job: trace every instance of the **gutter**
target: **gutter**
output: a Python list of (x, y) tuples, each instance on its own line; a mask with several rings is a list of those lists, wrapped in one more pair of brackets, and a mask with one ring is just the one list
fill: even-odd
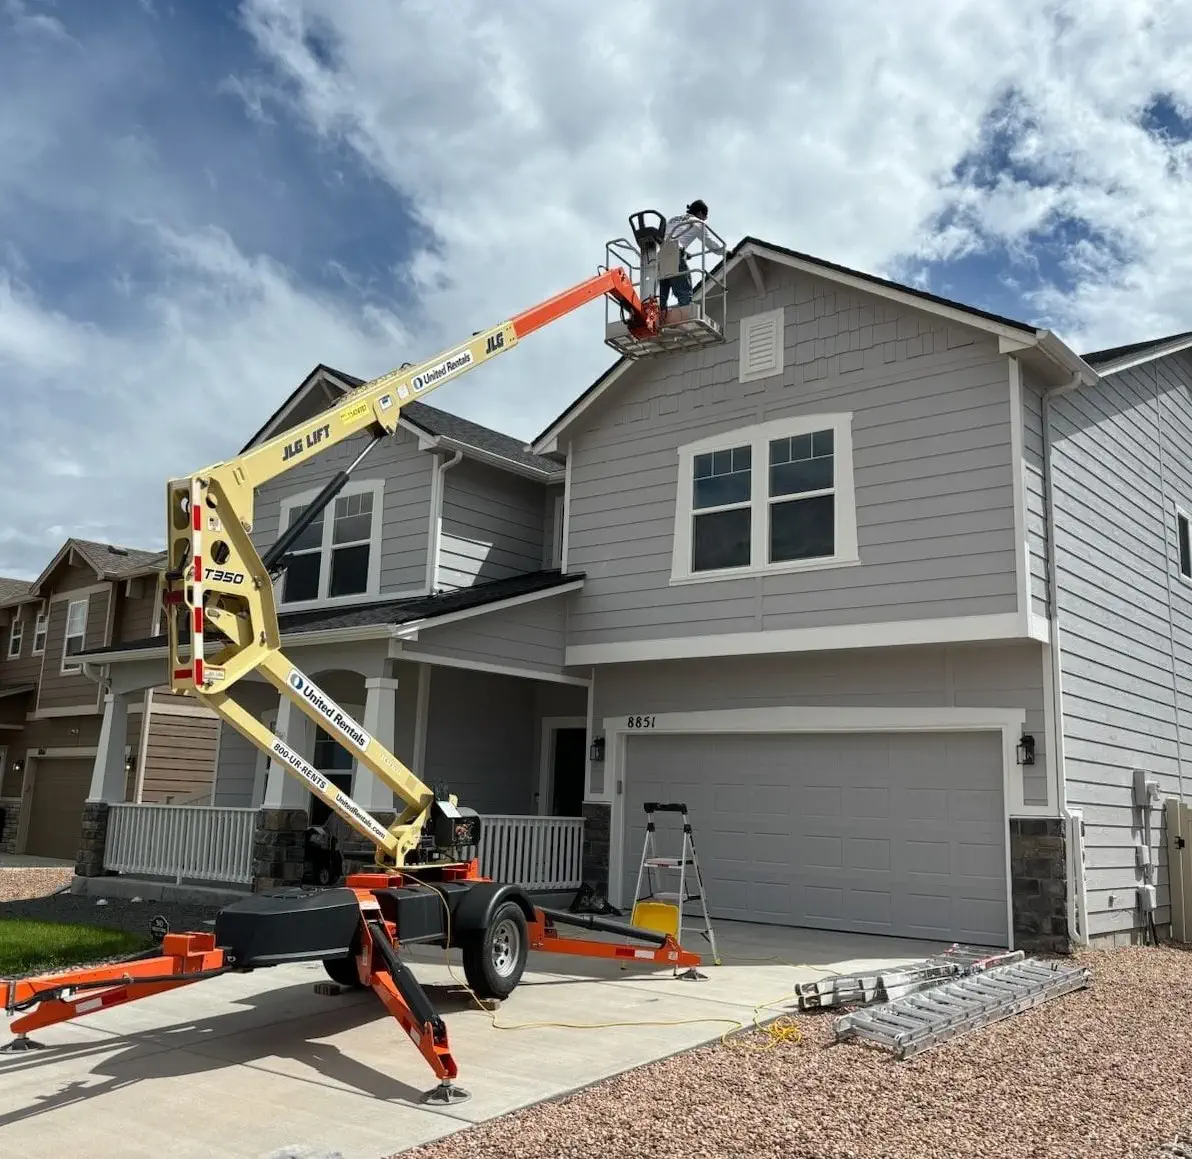
[[(1041, 417), (1043, 448), (1045, 522), (1047, 542), (1049, 645), (1053, 709), (1053, 734), (1048, 740), (1055, 766), (1058, 812), (1069, 831), (1075, 820), (1068, 807), (1063, 723), (1064, 719), (1062, 684), (1062, 639), (1059, 620), (1053, 465), (1053, 447), (1051, 435), (1051, 404), (1053, 399), (1062, 397), (1089, 383), (1084, 367), (1067, 382), (1043, 392), (1041, 402)], [(1089, 940), (1083, 866), (1072, 863), (1073, 869), (1067, 901), (1067, 915), (1070, 935), (1078, 944), (1087, 945)], [(1073, 854), (1069, 842), (1069, 858)]]

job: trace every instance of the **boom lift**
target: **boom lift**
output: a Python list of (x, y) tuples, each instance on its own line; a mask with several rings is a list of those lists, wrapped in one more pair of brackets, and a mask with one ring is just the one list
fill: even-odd
[[(451, 1103), (469, 1096), (452, 1082), (458, 1074), (443, 1021), (397, 952), (402, 943), (460, 949), (468, 986), (479, 999), (503, 999), (514, 990), (524, 971), (528, 950), (688, 967), (690, 977), (702, 958), (679, 945), (672, 933), (537, 906), (519, 886), (487, 880), (479, 872), (480, 817), (450, 795), (438, 796), (282, 653), (273, 584), (287, 567), (287, 554), (378, 442), (396, 431), (402, 406), (513, 349), (522, 339), (601, 296), (620, 312), (606, 327), (606, 344), (631, 357), (722, 342), (724, 327), (708, 314), (709, 294), (724, 299), (723, 282), (705, 269), (692, 306), (663, 312), (657, 294), (660, 268), (672, 273), (663, 240), (663, 216), (650, 210), (630, 217), (637, 247), (622, 238), (608, 244), (609, 262), (594, 276), (416, 366), (395, 370), (354, 389), (335, 406), (232, 459), (167, 483), (167, 566), (160, 583), (168, 621), (169, 684), (174, 692), (195, 697), (295, 777), (376, 848), (373, 870), (349, 875), (342, 887), (254, 894), (219, 911), (213, 933), (158, 933), (160, 948), (113, 965), (0, 984), (0, 1004), (16, 1018), (8, 1049), (34, 1049), (27, 1032), (220, 974), (298, 961), (321, 961), (330, 979), (346, 987), (370, 987), (409, 1035), (439, 1080), (425, 1101)], [(403, 807), (390, 826), (383, 825), (237, 701), (231, 690), (249, 674), (258, 674), (341, 744), (395, 794)], [(338, 473), (262, 557), (252, 542), (254, 489), (361, 432), (370, 437), (349, 467)], [(578, 926), (635, 940), (643, 945), (560, 936), (558, 925)]]

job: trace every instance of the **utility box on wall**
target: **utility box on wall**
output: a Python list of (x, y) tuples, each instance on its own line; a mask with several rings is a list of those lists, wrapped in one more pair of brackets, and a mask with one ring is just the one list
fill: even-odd
[(1192, 806), (1169, 798), (1165, 804), (1171, 903), (1171, 935), (1173, 940), (1186, 943), (1192, 940)]

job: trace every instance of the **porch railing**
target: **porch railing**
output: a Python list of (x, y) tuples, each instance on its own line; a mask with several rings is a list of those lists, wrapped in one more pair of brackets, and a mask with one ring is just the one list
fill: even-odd
[[(103, 866), (110, 871), (185, 880), (251, 884), (256, 808), (117, 803), (111, 805)], [(482, 839), (479, 855), (481, 872), (495, 880), (517, 884), (527, 889), (561, 891), (577, 889), (582, 882), (582, 855), (584, 818), (507, 815), (481, 815)]]
[(174, 877), (175, 882), (190, 880), (245, 884), (252, 882), (252, 855), (257, 809), (247, 808), (116, 803), (110, 806), (104, 861), (105, 869), (124, 873)]
[(524, 888), (544, 890), (567, 890), (579, 888), (582, 882), (582, 853), (584, 818), (543, 816), (481, 815), (480, 871), (493, 880), (518, 884)]

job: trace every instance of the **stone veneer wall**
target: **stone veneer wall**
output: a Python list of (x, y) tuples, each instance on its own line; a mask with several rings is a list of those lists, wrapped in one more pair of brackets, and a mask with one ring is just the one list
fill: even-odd
[(1012, 890), (1012, 904), (1015, 946), (1028, 952), (1069, 953), (1072, 947), (1067, 912), (1067, 845), (1063, 820), (1050, 818), (1011, 818), (1009, 825)]

